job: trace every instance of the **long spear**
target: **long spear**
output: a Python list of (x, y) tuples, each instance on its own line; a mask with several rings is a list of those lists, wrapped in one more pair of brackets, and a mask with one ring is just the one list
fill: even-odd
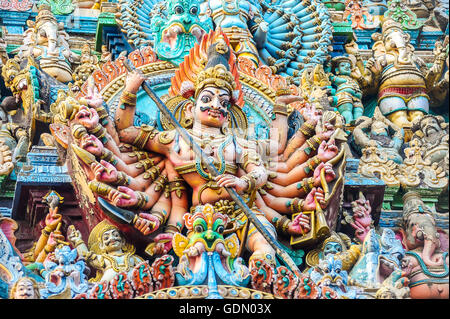
[[(256, 228), (263, 236), (284, 262), (294, 273), (299, 278), (301, 277), (301, 273), (297, 266), (289, 255), (278, 242), (265, 228), (262, 223), (239, 195), (234, 188), (228, 187), (224, 187), (230, 196), (242, 210), (250, 222), (254, 224)], [(172, 113), (151, 88), (146, 79), (141, 86), (148, 95), (156, 104), (161, 113), (165, 116), (188, 145), (192, 145), (193, 152), (202, 159), (207, 159), (206, 155), (201, 148), (181, 125)], [(220, 174), (214, 165), (208, 161), (203, 162), (213, 178)], [(126, 59), (123, 64), (129, 72), (135, 71), (136, 69), (132, 64), (130, 60)]]

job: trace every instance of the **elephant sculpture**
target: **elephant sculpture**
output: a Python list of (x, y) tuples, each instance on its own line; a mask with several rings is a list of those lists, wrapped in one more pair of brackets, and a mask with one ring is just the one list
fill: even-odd
[(72, 63), (79, 61), (80, 56), (70, 50), (68, 42), (68, 35), (64, 30), (64, 24), (58, 22), (51, 11), (49, 6), (44, 4), (39, 7), (39, 12), (35, 21), (29, 20), (27, 22), (29, 29), (25, 30), (23, 44), (20, 50), (20, 54), (21, 58), (31, 57), (35, 59), (41, 69), (45, 72), (59, 81), (66, 83), (72, 80)]
[[(400, 23), (387, 18), (382, 24), (382, 34), (376, 33), (371, 37), (376, 41), (372, 48), (373, 55), (364, 66), (360, 57), (356, 63), (362, 71), (358, 81), (367, 91), (374, 87), (378, 92), (378, 104), (382, 114), (399, 127), (410, 127), (413, 121), (429, 113), (430, 103), (430, 98), (428, 94), (433, 85), (429, 83), (435, 72), (430, 72), (423, 61), (414, 52), (414, 48), (410, 43), (410, 35), (404, 31)], [(346, 45), (347, 53), (358, 55), (357, 44)]]
[(380, 288), (385, 279), (387, 279), (395, 270), (399, 270), (401, 266), (401, 261), (405, 255), (405, 251), (402, 247), (401, 242), (396, 238), (393, 230), (385, 228), (382, 232), (381, 236), (377, 233), (375, 229), (371, 229), (366, 236), (363, 245), (361, 252), (361, 256), (349, 274), (350, 280), (350, 284), (366, 288)]
[(418, 193), (414, 192), (407, 192), (403, 198), (404, 203), (403, 212), (403, 225), (400, 230), (400, 234), (402, 238), (402, 243), (407, 249), (406, 255), (402, 261), (402, 268), (408, 275), (409, 280), (410, 294), (412, 299), (435, 299), (440, 298), (445, 299), (449, 298), (448, 255), (448, 251), (442, 251), (441, 249), (448, 240), (443, 232), (439, 234), (434, 216), (429, 208), (425, 206)]

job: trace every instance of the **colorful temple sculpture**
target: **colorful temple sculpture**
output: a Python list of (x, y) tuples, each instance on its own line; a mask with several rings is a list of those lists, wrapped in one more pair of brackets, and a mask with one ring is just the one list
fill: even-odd
[(449, 299), (449, 113), (447, 108), (449, 88), (449, 54), (448, 1), (434, 0), (245, 0), (0, 0), (0, 299)]

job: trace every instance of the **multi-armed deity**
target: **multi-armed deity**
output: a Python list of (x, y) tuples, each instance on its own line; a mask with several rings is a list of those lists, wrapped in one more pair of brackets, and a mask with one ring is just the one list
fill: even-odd
[[(6, 28), (0, 49), (2, 72), (0, 146), (0, 206), (0, 240), (0, 298), (22, 299), (241, 298), (319, 299), (448, 298), (448, 151), (448, 114), (440, 107), (448, 97), (448, 40), (435, 15), (408, 25), (396, 1), (354, 1), (282, 0), (268, 1), (206, 0), (138, 0), (113, 2), (87, 1), (65, 2), (41, 1), (35, 13), (11, 43), (16, 27)], [(404, 14), (416, 14), (415, 2), (409, 1)], [(92, 39), (93, 20), (98, 34)]]
[[(399, 127), (410, 126), (412, 122), (430, 112), (430, 106), (428, 93), (433, 84), (429, 83), (435, 72), (442, 74), (443, 68), (432, 72), (427, 69), (425, 62), (414, 53), (414, 48), (410, 43), (410, 35), (403, 28), (401, 24), (392, 19), (386, 19), (382, 25), (382, 34), (374, 33), (372, 36), (375, 42), (372, 48), (372, 56), (365, 65), (364, 70), (360, 75), (360, 81), (366, 89), (377, 88), (378, 105), (382, 114)], [(346, 46), (347, 53), (358, 54), (354, 46)], [(435, 59), (442, 59), (439, 55)], [(443, 57), (446, 54), (442, 52)]]

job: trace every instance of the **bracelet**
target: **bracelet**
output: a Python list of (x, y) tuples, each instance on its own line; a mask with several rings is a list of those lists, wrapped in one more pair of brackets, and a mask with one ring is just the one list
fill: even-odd
[(292, 214), (297, 213), (296, 209), (299, 199), (300, 198), (295, 198), (291, 201), (286, 202), (286, 206), (288, 206), (290, 210), (290, 211)]
[(275, 220), (275, 227), (278, 232), (281, 232), (287, 234), (287, 230), (289, 226), (290, 220), (285, 216), (281, 216), (280, 218), (276, 218), (276, 217), (272, 220)]
[(306, 163), (307, 164), (304, 168), (305, 173), (308, 174), (316, 168), (321, 162), (317, 155), (309, 159)]
[[(137, 157), (137, 159), (138, 161), (148, 159), (150, 158), (148, 153), (144, 151), (134, 151), (128, 154), (129, 157)], [(152, 165), (153, 167), (153, 164)]]
[(167, 183), (168, 181), (168, 179), (166, 175), (161, 174), (161, 175), (157, 176), (159, 177), (153, 182), (156, 184), (155, 189), (157, 192), (163, 189)]
[(315, 132), (315, 128), (310, 123), (306, 122), (304, 122), (300, 128), (299, 130), (304, 136), (308, 138), (309, 137), (313, 136)]
[(174, 233), (181, 233), (181, 227), (177, 224), (178, 225), (168, 224), (164, 227), (164, 232), (176, 234)]
[(114, 157), (114, 154), (109, 150), (105, 148), (102, 151), (101, 156), (100, 154), (100, 159), (105, 160), (105, 161), (110, 163), (114, 165), (118, 164), (117, 163), (117, 161)]
[(250, 193), (256, 188), (256, 182), (254, 177), (248, 174), (240, 178), (246, 181), (248, 185), (248, 186), (245, 191), (245, 192)]
[(107, 137), (106, 139), (107, 130), (100, 124), (98, 124), (95, 128), (89, 131), (90, 133), (94, 135), (99, 139), (100, 139), (103, 144), (106, 144), (108, 141)]
[(74, 244), (74, 248), (76, 248), (82, 244), (84, 244), (84, 241), (81, 239), (77, 240)]
[(161, 225), (166, 222), (169, 215), (169, 213), (165, 210), (161, 210), (163, 211), (152, 211), (152, 214), (154, 214), (159, 218), (161, 218)]
[(149, 169), (143, 174), (143, 178), (146, 179), (147, 179), (151, 178), (154, 182), (158, 175), (160, 175), (160, 169), (158, 165), (154, 166)]
[(130, 180), (127, 174), (123, 172), (119, 171), (117, 175), (117, 180), (115, 184), (118, 185), (122, 186), (131, 184), (130, 183)]
[(154, 215), (159, 221), (161, 226), (165, 221), (164, 215), (161, 212), (157, 211), (154, 211), (150, 214)]
[(316, 136), (314, 136), (306, 140), (306, 145), (307, 143), (308, 147), (306, 147), (304, 151), (308, 155), (313, 151), (318, 150), (316, 149), (320, 146), (321, 140)]
[(311, 191), (314, 186), (314, 179), (312, 176), (311, 178), (307, 178), (297, 184), (297, 189), (301, 189), (302, 188), (305, 192), (305, 194), (307, 194)]
[(275, 94), (276, 94), (277, 98), (279, 96), (287, 95), (291, 95), (292, 93), (291, 89), (289, 88), (280, 88), (282, 89), (278, 89)]
[(48, 237), (52, 231), (48, 226), (45, 226), (42, 230), (42, 234), (47, 236)]
[(304, 199), (294, 198), (295, 199), (291, 202), (290, 203), (289, 207), (292, 214), (298, 213), (303, 211), (303, 209)]
[(109, 121), (108, 120), (108, 116), (109, 116), (106, 110), (103, 106), (100, 106), (96, 108), (96, 110), (99, 116), (100, 122), (101, 120), (102, 125), (107, 125)]
[(139, 149), (144, 149), (144, 147), (147, 143), (147, 142), (150, 138), (152, 139), (156, 136), (157, 132), (153, 126), (149, 126), (149, 125), (144, 124), (140, 127), (140, 131), (138, 135), (132, 144), (138, 148)]
[(134, 166), (138, 169), (143, 168), (145, 169), (143, 170), (147, 170), (155, 165), (153, 159), (149, 158), (146, 159), (137, 161), (139, 162)]
[(144, 193), (139, 191), (136, 191), (137, 200), (137, 204), (132, 207), (135, 209), (143, 209), (149, 200), (148, 195)]
[(168, 189), (169, 193), (175, 191), (176, 196), (179, 198), (181, 198), (183, 191), (185, 191), (187, 189), (185, 181), (182, 179), (177, 178), (168, 183)]
[(122, 108), (120, 109), (125, 109), (126, 105), (133, 106), (135, 106), (137, 102), (137, 95), (124, 90), (120, 98), (120, 102), (122, 103), (120, 107)]
[(87, 130), (84, 126), (79, 124), (74, 124), (72, 128), (72, 136), (77, 139), (81, 139), (84, 136), (88, 134)]

